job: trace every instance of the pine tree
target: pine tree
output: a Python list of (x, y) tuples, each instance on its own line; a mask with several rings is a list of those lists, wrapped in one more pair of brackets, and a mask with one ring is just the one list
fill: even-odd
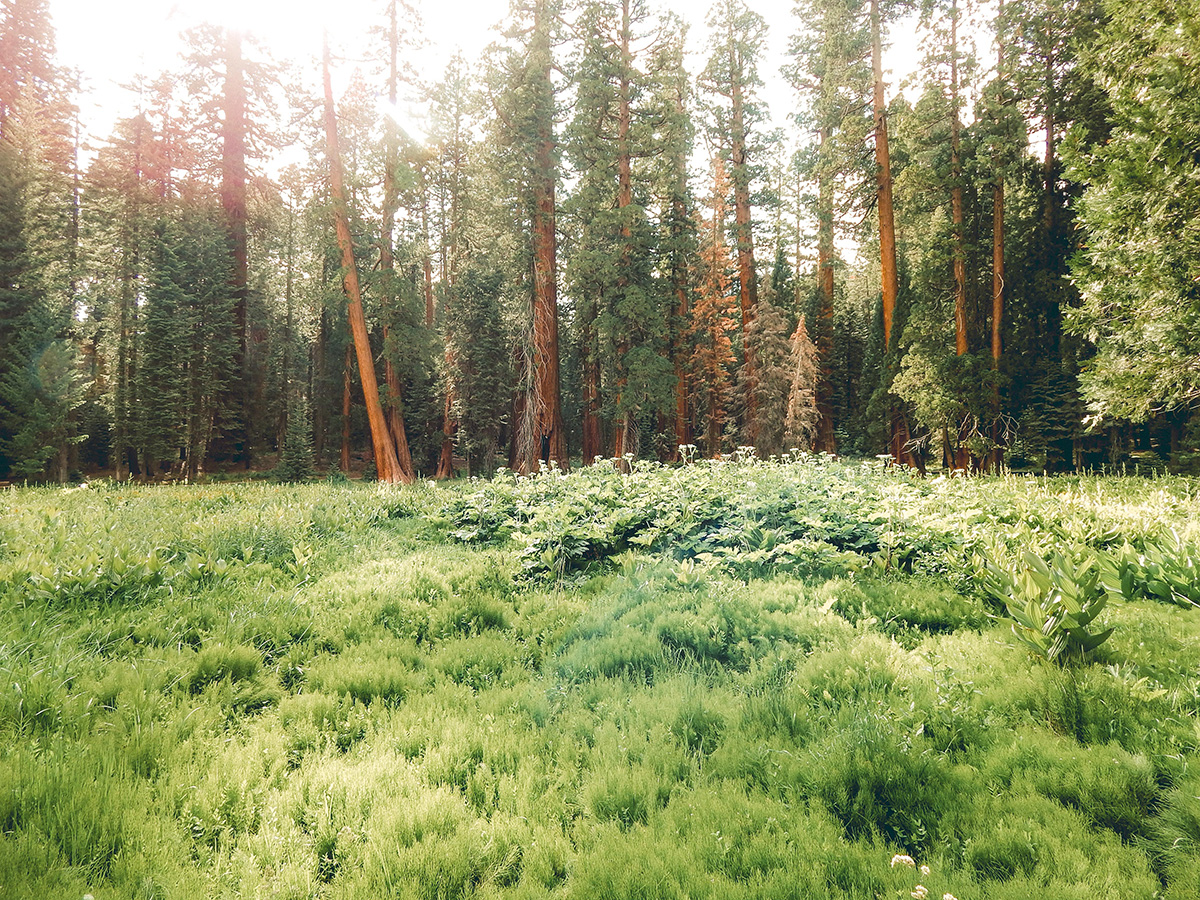
[(786, 413), (784, 422), (783, 447), (789, 449), (794, 448), (807, 451), (813, 449), (818, 433), (820, 414), (817, 399), (817, 390), (820, 374), (820, 367), (817, 350), (807, 333), (805, 317), (801, 316), (791, 340), (791, 379), (786, 399)]
[(674, 401), (674, 372), (669, 357), (671, 297), (654, 276), (655, 258), (662, 236), (648, 215), (652, 198), (641, 186), (652, 184), (651, 160), (665, 152), (656, 139), (659, 129), (677, 115), (667, 99), (655, 94), (658, 58), (639, 60), (634, 45), (667, 41), (663, 23), (650, 33), (644, 3), (622, 0), (617, 8), (598, 2), (586, 4), (576, 28), (583, 33), (583, 48), (576, 66), (577, 92), (574, 119), (568, 129), (568, 150), (581, 178), (569, 208), (580, 224), (567, 267), (568, 277), (579, 296), (579, 340), (584, 372), (583, 449), (585, 460), (600, 455), (600, 419), (606, 411), (613, 422), (613, 457), (638, 452), (639, 423), (665, 416)]
[(0, 237), (0, 418), (0, 470), (20, 476), (66, 479), (75, 410), (81, 399), (70, 336), (77, 283), (76, 234), (72, 227), (75, 205), (74, 111), (68, 97), (68, 80), (54, 61), (54, 34), (45, 0), (7, 0), (0, 8), (0, 203), (5, 221)]
[[(747, 328), (747, 340), (753, 351), (757, 366), (754, 387), (754, 417), (743, 424), (742, 441), (755, 447), (759, 457), (767, 458), (783, 451), (790, 385), (793, 379), (792, 348), (788, 335), (789, 325), (783, 313), (763, 295), (759, 300), (757, 317)], [(743, 392), (751, 389), (743, 384)]]
[(306, 406), (297, 395), (289, 399), (286, 432), (279, 461), (274, 471), (274, 476), (277, 481), (288, 483), (304, 482), (315, 476), (310, 424)]
[[(710, 31), (710, 57), (698, 83), (706, 95), (708, 138), (722, 156), (731, 183), (734, 215), (733, 233), (739, 290), (740, 323), (743, 333), (756, 314), (758, 283), (754, 254), (751, 199), (759, 149), (754, 129), (767, 117), (758, 95), (762, 82), (757, 69), (758, 58), (762, 55), (766, 37), (766, 21), (740, 0), (716, 0), (708, 15), (707, 23)], [(755, 379), (755, 363), (752, 353), (746, 353), (743, 363), (747, 368), (745, 383), (752, 389), (746, 407), (749, 418), (753, 421), (753, 387)]]
[(691, 313), (690, 341), (692, 348), (690, 371), (697, 423), (704, 436), (704, 450), (710, 456), (718, 456), (722, 449), (724, 429), (732, 390), (732, 371), (736, 361), (730, 334), (736, 327), (735, 300), (732, 291), (731, 264), (724, 234), (729, 184), (720, 156), (713, 159), (714, 178), (710, 221), (702, 224), (702, 230), (696, 300)]
[(512, 377), (507, 336), (501, 320), (499, 299), (503, 288), (503, 273), (489, 265), (487, 258), (470, 258), (460, 268), (454, 305), (446, 311), (448, 341), (447, 356), (455, 361), (448, 375), (450, 394), (454, 399), (453, 415), (457, 423), (456, 444), (467, 463), (471, 474), (492, 473), (501, 429), (506, 420), (508, 410), (507, 389)]
[(786, 73), (801, 97), (802, 110), (797, 119), (816, 133), (817, 145), (807, 168), (817, 187), (815, 213), (817, 224), (817, 307), (813, 330), (823, 368), (817, 385), (819, 410), (818, 444), (821, 451), (837, 451), (833, 396), (834, 322), (836, 243), (839, 233), (846, 235), (845, 220), (859, 218), (864, 199), (862, 187), (869, 174), (863, 150), (869, 125), (864, 100), (870, 89), (870, 42), (862, 0), (807, 0), (794, 8), (802, 29), (793, 37), (790, 50), (793, 61)]

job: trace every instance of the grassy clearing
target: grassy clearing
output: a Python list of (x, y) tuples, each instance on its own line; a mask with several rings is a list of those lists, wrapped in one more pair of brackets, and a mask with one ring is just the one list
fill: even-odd
[[(798, 461), (578, 474), (399, 490), (323, 485), (5, 491), (0, 500), (0, 896), (361, 898), (884, 898), (925, 891), (933, 898), (1193, 898), (1200, 894), (1200, 615), (1186, 600), (1199, 535), (1193, 480), (916, 480), (871, 468)], [(1129, 557), (1130, 587), (1079, 577), (1105, 604), (1094, 624), (1112, 635), (1090, 652), (1049, 661), (1017, 638), (1003, 600), (984, 585), (992, 568), (1016, 573), (1024, 549), (1084, 567)]]

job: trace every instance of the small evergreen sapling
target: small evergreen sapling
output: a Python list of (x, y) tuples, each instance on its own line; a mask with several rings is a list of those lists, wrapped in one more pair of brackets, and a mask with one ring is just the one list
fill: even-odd
[(275, 473), (276, 480), (282, 482), (303, 482), (315, 476), (313, 464), (313, 452), (310, 429), (305, 404), (293, 402), (289, 411), (283, 449)]

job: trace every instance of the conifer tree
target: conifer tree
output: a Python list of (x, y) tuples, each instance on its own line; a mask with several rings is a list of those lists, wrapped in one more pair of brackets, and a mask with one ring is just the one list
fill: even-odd
[(9, 0), (0, 7), (0, 191), (5, 221), (0, 243), (0, 432), (0, 473), (7, 469), (24, 477), (51, 476), (63, 481), (67, 473), (72, 419), (79, 395), (70, 335), (77, 287), (73, 222), (75, 161), (72, 134), (73, 109), (68, 93), (68, 80), (54, 59), (55, 41), (46, 0)]
[(517, 242), (525, 271), (511, 273), (527, 303), (519, 313), (524, 322), (516, 346), (518, 381), (510, 430), (510, 464), (520, 472), (535, 472), (543, 461), (568, 468), (566, 431), (563, 419), (560, 371), (558, 293), (557, 186), (559, 175), (556, 94), (553, 76), (555, 36), (559, 12), (557, 0), (524, 0), (513, 5), (513, 19), (507, 32), (510, 43), (493, 51), (490, 76), (498, 186), (510, 203), (505, 212), (513, 230), (504, 243)]
[[(778, 454), (783, 450), (790, 389), (793, 378), (793, 350), (788, 334), (788, 322), (781, 310), (774, 306), (765, 294), (759, 298), (758, 314), (747, 329), (748, 339), (754, 348), (757, 367), (755, 374), (753, 405), (754, 416), (743, 425), (743, 442), (755, 447), (760, 457), (765, 458)], [(742, 385), (743, 394), (751, 389)]]
[(584, 378), (583, 449), (585, 460), (600, 454), (601, 410), (608, 411), (613, 422), (613, 457), (637, 452), (642, 421), (655, 423), (671, 409), (675, 376), (669, 358), (670, 297), (654, 274), (655, 257), (663, 235), (649, 217), (653, 198), (645, 188), (655, 185), (654, 160), (672, 149), (661, 146), (657, 134), (679, 114), (656, 87), (660, 57), (638, 58), (642, 49), (668, 40), (663, 22), (652, 28), (642, 2), (623, 0), (617, 6), (598, 1), (587, 4), (576, 27), (583, 35), (583, 46), (576, 68), (576, 114), (568, 130), (568, 148), (581, 180), (570, 207), (580, 227), (566, 271), (580, 298), (579, 321)]
[(786, 400), (786, 413), (784, 425), (783, 446), (790, 449), (812, 450), (817, 437), (820, 414), (817, 399), (817, 388), (820, 376), (818, 353), (807, 332), (805, 317), (801, 316), (791, 340), (791, 379)]
[(713, 183), (709, 222), (702, 223), (696, 299), (692, 311), (689, 337), (692, 348), (690, 371), (698, 430), (703, 432), (705, 454), (716, 457), (721, 452), (732, 389), (732, 372), (736, 361), (730, 334), (736, 327), (736, 302), (732, 290), (731, 266), (725, 235), (729, 182), (720, 156), (713, 158)]
[(817, 223), (817, 306), (813, 332), (822, 367), (817, 387), (820, 414), (817, 445), (821, 451), (836, 452), (836, 422), (834, 418), (833, 346), (836, 250), (835, 242), (847, 218), (861, 218), (860, 209), (864, 201), (862, 186), (870, 173), (863, 152), (869, 126), (865, 101), (870, 89), (870, 40), (862, 0), (803, 0), (794, 7), (802, 29), (793, 37), (790, 48), (792, 60), (786, 74), (801, 96), (802, 110), (797, 120), (815, 133), (817, 145), (808, 168), (817, 185), (815, 216)]
[[(762, 83), (756, 66), (765, 46), (766, 21), (740, 0), (716, 0), (708, 15), (707, 23), (710, 33), (709, 60), (699, 80), (708, 114), (707, 137), (723, 158), (732, 189), (734, 220), (733, 233), (739, 291), (740, 326), (743, 332), (755, 315), (758, 289), (754, 250), (751, 196), (758, 167), (757, 156), (759, 149), (755, 129), (767, 116), (758, 96)], [(747, 368), (745, 382), (752, 390), (746, 406), (748, 416), (753, 420), (753, 387), (755, 379), (755, 365), (752, 353), (745, 349), (743, 363)]]

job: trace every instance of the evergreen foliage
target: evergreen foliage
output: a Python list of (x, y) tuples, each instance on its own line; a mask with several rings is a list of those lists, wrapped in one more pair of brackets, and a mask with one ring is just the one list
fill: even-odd
[[(784, 341), (801, 315), (817, 357), (815, 449), (980, 470), (1008, 464), (1055, 471), (1100, 464), (1190, 465), (1197, 395), (1192, 222), (1196, 76), (1189, 51), (1196, 9), (1143, 0), (1121, 7), (1095, 0), (1007, 0), (993, 9), (953, 0), (922, 4), (920, 32), (927, 60), (903, 96), (874, 73), (878, 44), (909, 2), (802, 0), (790, 22), (767, 21), (739, 0), (715, 2), (699, 35), (646, 0), (521, 0), (480, 62), (455, 58), (437, 85), (425, 86), (403, 65), (403, 41), (419, 41), (421, 25), (406, 3), (386, 5), (385, 69), (359, 71), (336, 103), (346, 151), (349, 231), (362, 271), (368, 354), (383, 366), (381, 400), (395, 444), (408, 443), (416, 471), (449, 477), (456, 451), (487, 471), (494, 453), (524, 472), (571, 455), (678, 458), (678, 446), (699, 443), (711, 455), (745, 444), (774, 453), (786, 429)], [(80, 155), (79, 79), (58, 60), (48, 0), (13, 0), (0, 6), (0, 341), (0, 476), (61, 479), (86, 467), (107, 468), (119, 479), (192, 478), (281, 449), (294, 388), (311, 413), (315, 454), (357, 467), (368, 435), (348, 347), (314, 105), (254, 41), (209, 25), (188, 33), (185, 57), (170, 71), (136, 78), (137, 107), (91, 155)], [(768, 131), (760, 69), (771, 35), (790, 29), (786, 75), (795, 91), (786, 127)], [(699, 132), (726, 170), (725, 207), (709, 227), (697, 215), (694, 139)], [(434, 101), (424, 144), (381, 119), (377, 99), (385, 94), (397, 103)], [(264, 163), (289, 147), (305, 151), (308, 161), (267, 177)], [(466, 373), (470, 335), (475, 322), (487, 339)], [(979, 25), (997, 38), (993, 49), (970, 44)], [(892, 202), (883, 204), (885, 133)], [(689, 72), (694, 37), (704, 60)], [(491, 274), (466, 276), (473, 259)]]
[(1193, 52), (1200, 9), (1194, 2), (1172, 3), (1107, 4), (1108, 23), (1097, 42), (1088, 49), (1088, 64), (1112, 106), (1113, 135), (1103, 145), (1075, 144), (1075, 172), (1088, 186), (1080, 206), (1080, 219), (1089, 239), (1074, 260), (1073, 271), (1082, 291), (1082, 304), (1068, 313), (1072, 330), (1096, 345), (1096, 354), (1085, 364), (1079, 383), (1089, 408), (1096, 420), (1128, 419), (1141, 422), (1163, 409), (1194, 406), (1200, 395), (1198, 324), (1200, 317), (1200, 233), (1195, 213), (1200, 197), (1200, 158), (1198, 152), (1200, 65)]
[(791, 340), (791, 379), (786, 399), (786, 412), (784, 423), (783, 446), (788, 449), (794, 448), (806, 451), (811, 450), (817, 434), (818, 421), (817, 390), (820, 368), (817, 349), (807, 333), (805, 317), (801, 316)]
[(308, 419), (307, 411), (298, 398), (293, 398), (289, 405), (287, 426), (279, 460), (274, 471), (275, 480), (285, 483), (295, 483), (307, 481), (314, 477), (315, 473), (311, 433), (311, 424)]

